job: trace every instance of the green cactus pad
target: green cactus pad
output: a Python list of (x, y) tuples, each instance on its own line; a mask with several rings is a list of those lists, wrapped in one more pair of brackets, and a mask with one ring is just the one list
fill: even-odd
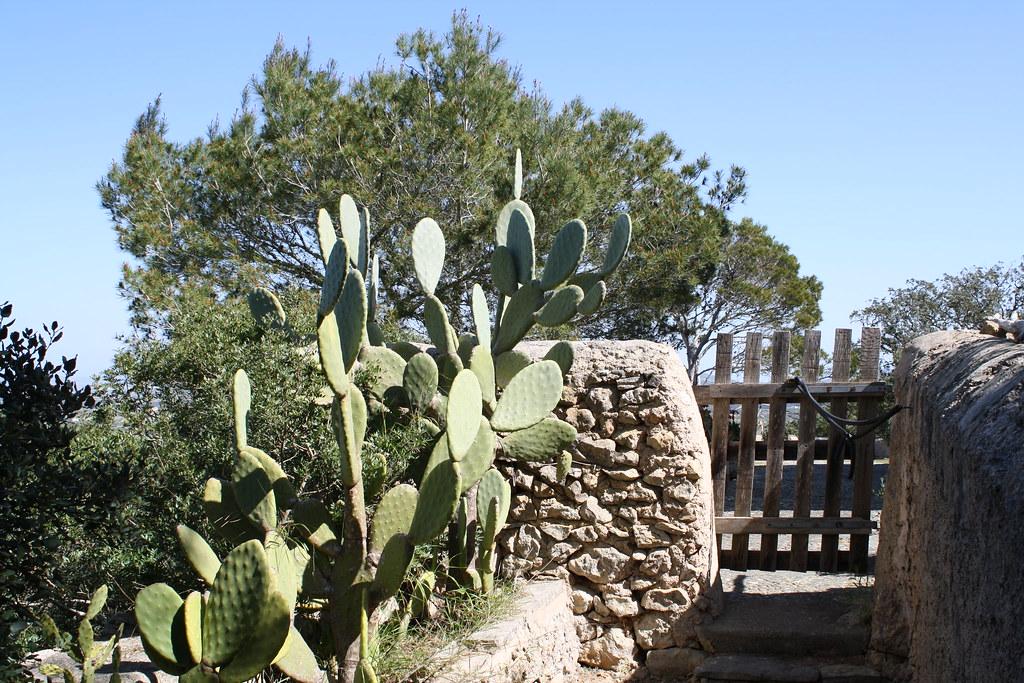
[(274, 492), (276, 503), (279, 508), (288, 508), (292, 506), (296, 497), (295, 489), (290, 480), (277, 461), (261, 450), (247, 445), (243, 450), (256, 458), (267, 474)]
[(399, 354), (387, 347), (377, 346), (366, 346), (361, 350), (359, 359), (364, 367), (370, 369), (373, 380), (368, 388), (370, 393), (379, 399), (383, 399), (386, 392), (393, 387), (402, 387), (407, 363)]
[(361, 228), (360, 212), (353, 198), (347, 194), (343, 194), (339, 201), (340, 230), (342, 237), (346, 243), (349, 261), (353, 267), (359, 268), (359, 260)]
[(424, 467), (423, 474), (420, 480), (421, 487), (422, 483), (433, 469), (442, 462), (450, 461), (448, 449), (448, 443), (446, 435), (441, 433), (434, 445)]
[(494, 362), (490, 352), (489, 347), (480, 345), (474, 348), (470, 356), (469, 368), (477, 378), (480, 386), (482, 400), (493, 409), (496, 400), (495, 373)]
[(431, 218), (422, 218), (414, 229), (412, 237), (412, 252), (415, 273), (420, 284), (426, 294), (432, 295), (439, 281), (445, 258), (445, 241), (443, 233), (437, 223)]
[(183, 605), (183, 610), (186, 638), (192, 661), (199, 663), (202, 659), (202, 629), (204, 606), (202, 594), (193, 590), (185, 599)]
[(244, 370), (240, 369), (233, 375), (232, 392), (235, 436), (237, 448), (242, 449), (247, 443), (247, 418), (251, 405), (251, 386), (247, 375)]
[(553, 418), (546, 418), (528, 428), (513, 432), (502, 438), (502, 445), (504, 453), (508, 456), (521, 461), (535, 462), (549, 460), (563, 449), (572, 444), (577, 434), (575, 428), (563, 421)]
[(176, 529), (179, 541), (190, 563), (205, 583), (212, 586), (221, 563), (216, 554), (201, 535), (185, 525), (179, 524)]
[(407, 484), (399, 484), (390, 489), (381, 499), (374, 514), (369, 546), (372, 551), (381, 552), (391, 538), (397, 535), (408, 535), (416, 509), (419, 494), (414, 486)]
[(350, 487), (360, 480), (361, 474), (361, 453), (357, 446), (361, 439), (357, 439), (353, 417), (354, 413), (351, 396), (347, 394), (343, 397), (336, 397), (332, 405), (331, 422), (340, 451), (340, 475), (345, 485)]
[(268, 289), (261, 287), (251, 292), (247, 297), (247, 301), (251, 314), (259, 327), (266, 329), (282, 328), (286, 324), (287, 316), (278, 298)]
[(203, 663), (213, 667), (228, 663), (241, 650), (249, 649), (254, 627), (267, 600), (270, 578), (266, 555), (262, 544), (256, 540), (250, 540), (236, 547), (225, 558), (210, 593), (203, 621)]
[(232, 474), (232, 487), (241, 513), (256, 527), (265, 531), (272, 529), (277, 526), (277, 506), (270, 478), (256, 457), (246, 451), (241, 451)]
[(596, 312), (603, 302), (607, 291), (607, 287), (605, 281), (599, 281), (588, 290), (579, 304), (577, 312), (581, 316), (587, 316)]
[(570, 279), (570, 283), (578, 286), (585, 292), (587, 292), (599, 282), (603, 279), (601, 272), (587, 271), (575, 275)]
[(146, 651), (152, 661), (165, 671), (178, 675), (190, 668), (193, 663), (188, 645), (185, 628), (183, 601), (171, 587), (164, 583), (157, 583), (144, 588), (137, 594), (134, 611)]
[(335, 308), (338, 299), (341, 294), (349, 268), (346, 244), (343, 240), (338, 240), (334, 244), (326, 262), (324, 280), (321, 287), (317, 313), (318, 320), (322, 320), (326, 316)]
[(491, 321), (489, 307), (483, 290), (479, 284), (474, 284), (471, 296), (471, 308), (477, 340), (479, 345), (489, 349), (491, 345)]
[(522, 175), (522, 162), (521, 151), (517, 147), (515, 157), (514, 179), (513, 186), (513, 195), (516, 200), (521, 199), (523, 178)]
[(499, 213), (496, 223), (496, 245), (506, 245), (508, 232), (512, 214), (516, 210), (520, 211), (525, 217), (530, 230), (531, 236), (535, 234), (535, 228), (536, 222), (532, 211), (528, 204), (520, 199), (513, 199), (504, 206)]
[(358, 247), (356, 249), (356, 268), (366, 277), (368, 273), (370, 240), (369, 231), (369, 213), (367, 208), (363, 207), (359, 213), (360, 223)]
[(476, 375), (470, 370), (464, 369), (457, 374), (450, 389), (446, 411), (446, 428), (450, 458), (457, 462), (461, 460), (472, 444), (479, 428), (482, 409), (481, 387)]
[(375, 321), (379, 299), (380, 276), (379, 271), (379, 256), (374, 253), (370, 266), (369, 274), (367, 280), (368, 287), (367, 304), (367, 312), (368, 321)]
[(541, 281), (541, 289), (548, 290), (558, 287), (567, 281), (575, 272), (578, 267), (585, 249), (587, 238), (587, 232), (585, 224), (578, 219), (569, 222), (560, 229), (553, 243), (548, 257), (546, 261)]
[(414, 547), (407, 539), (405, 535), (399, 534), (391, 537), (386, 543), (381, 553), (377, 569), (373, 582), (373, 591), (380, 598), (385, 598), (394, 595), (399, 590), (413, 558)]
[(564, 377), (570, 372), (574, 359), (574, 352), (571, 342), (561, 341), (553, 345), (545, 355), (543, 360), (553, 360), (558, 364)]
[(584, 292), (574, 284), (558, 289), (535, 315), (536, 322), (544, 326), (551, 327), (566, 323), (576, 314), (579, 303), (584, 299)]
[(495, 498), (489, 501), (488, 506), (485, 510), (478, 510), (478, 514), (480, 515), (482, 535), (480, 544), (482, 549), (480, 557), (484, 561), (480, 563), (483, 570), (486, 572), (492, 571), (492, 564), (490, 561), (490, 557), (493, 553), (496, 535), (500, 530), (498, 523), (498, 515), (500, 514), (501, 504), (500, 500)]
[(487, 419), (481, 416), (479, 428), (473, 443), (460, 463), (461, 485), (461, 492), (464, 493), (476, 484), (493, 463), (495, 455), (496, 437)]
[(558, 480), (564, 482), (566, 477), (571, 469), (572, 465), (572, 456), (570, 452), (563, 450), (559, 456), (557, 463), (557, 469), (556, 471)]
[(95, 619), (103, 608), (106, 602), (108, 594), (108, 588), (105, 583), (95, 590), (91, 598), (84, 617), (85, 621)]
[(497, 469), (491, 468), (484, 474), (479, 483), (477, 493), (477, 511), (485, 521), (490, 521), (482, 515), (490, 515), (489, 511), (493, 502), (497, 500), (498, 504), (494, 517), (495, 533), (504, 526), (511, 506), (512, 491), (510, 485)]
[(438, 368), (432, 357), (425, 353), (421, 352), (411, 357), (405, 367), (402, 379), (402, 385), (409, 404), (414, 410), (423, 411), (428, 407), (437, 390), (438, 384)]
[(360, 271), (353, 269), (349, 269), (342, 292), (335, 307), (335, 314), (337, 321), (345, 371), (350, 372), (357, 358), (365, 336), (366, 316), (366, 293), (364, 281)]
[(461, 484), (460, 467), (449, 459), (434, 466), (425, 476), (421, 487), (415, 512), (408, 536), (411, 542), (418, 545), (431, 541), (440, 533), (451, 518), (458, 503)]
[(245, 634), (244, 645), (230, 661), (220, 669), (219, 678), (222, 683), (242, 683), (252, 678), (274, 661), (285, 642), (291, 627), (291, 614), (284, 596), (277, 592), (272, 592), (264, 603), (258, 619), (249, 632)]
[(289, 632), (286, 643), (287, 647), (283, 655), (273, 664), (277, 669), (294, 681), (301, 683), (319, 683), (324, 680), (324, 675), (320, 670), (314, 654), (300, 633), (292, 626)]
[(518, 288), (518, 279), (515, 259), (510, 249), (503, 245), (497, 245), (493, 251), (491, 261), (491, 275), (494, 286), (505, 296), (512, 296)]
[(512, 350), (500, 354), (494, 358), (495, 374), (495, 380), (497, 387), (502, 388), (506, 387), (513, 377), (523, 369), (531, 364), (532, 360), (528, 355), (521, 351)]
[[(464, 368), (460, 358), (457, 354), (451, 353), (441, 355), (438, 359), (439, 381), (439, 389), (444, 392), (448, 392), (455, 378)], [(446, 402), (448, 396), (442, 396), (441, 398)]]
[(631, 240), (631, 220), (628, 214), (623, 213), (618, 216), (613, 226), (605, 259), (600, 271), (602, 278), (606, 277), (616, 270), (622, 261), (629, 247)]
[(274, 531), (269, 534), (265, 546), (268, 566), (271, 578), (271, 585), (270, 590), (278, 592), (285, 598), (289, 612), (293, 611), (299, 590), (298, 579), (292, 549), (288, 546), (285, 538), (281, 533)]
[(203, 504), (208, 520), (221, 536), (230, 543), (235, 544), (255, 537), (255, 529), (244, 517), (235, 499), (233, 488), (229, 483), (219, 479), (213, 478), (206, 481), (203, 499)]
[(561, 370), (556, 362), (549, 360), (542, 360), (525, 368), (512, 378), (498, 402), (491, 419), (491, 427), (498, 432), (521, 430), (539, 422), (553, 410), (559, 401), (563, 388)]
[(411, 358), (422, 351), (421, 347), (412, 343), (404, 341), (398, 341), (387, 344), (387, 347), (399, 354), (402, 358), (408, 362)]
[(330, 255), (337, 240), (336, 232), (333, 223), (327, 210), (321, 208), (318, 213), (317, 231), (320, 250), (322, 258), (325, 264), (328, 263)]
[(457, 349), (457, 341), (451, 333), (451, 329), (445, 308), (441, 301), (431, 294), (427, 294), (424, 304), (424, 324), (431, 342), (436, 347), (440, 353), (455, 353)]
[(335, 395), (344, 395), (348, 392), (349, 380), (345, 367), (336, 315), (332, 309), (318, 324), (317, 331), (318, 351), (322, 367), (329, 384)]
[(476, 335), (472, 334), (463, 334), (458, 337), (458, 348), (457, 353), (464, 367), (468, 367), (472, 350), (478, 346), (478, 341)]
[(337, 536), (332, 528), (330, 516), (325, 506), (319, 499), (309, 498), (299, 499), (292, 511), (292, 521), (297, 532), (313, 547), (319, 549), (325, 549), (330, 544), (338, 545)]
[(513, 255), (516, 267), (517, 279), (520, 284), (525, 284), (533, 280), (535, 271), (535, 252), (533, 234), (523, 213), (515, 209), (511, 214), (506, 245)]
[(534, 323), (534, 313), (541, 308), (544, 302), (543, 292), (538, 285), (531, 282), (520, 287), (509, 300), (502, 317), (492, 352), (496, 355), (512, 349), (525, 335)]

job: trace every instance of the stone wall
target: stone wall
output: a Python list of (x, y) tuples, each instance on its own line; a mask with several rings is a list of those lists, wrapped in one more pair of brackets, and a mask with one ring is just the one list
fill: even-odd
[[(569, 580), (583, 663), (608, 669), (642, 655), (641, 651), (697, 645), (694, 626), (720, 604), (714, 591), (718, 571), (713, 530), (713, 497), (707, 441), (686, 371), (671, 348), (652, 342), (576, 342), (575, 359), (557, 414), (576, 426), (580, 435), (573, 451), (573, 466), (564, 482), (558, 482), (555, 465), (504, 465), (514, 484), (514, 499), (508, 527), (499, 540), (506, 554), (500, 568), (505, 576), (555, 575)], [(536, 358), (542, 356), (550, 345), (532, 342), (519, 347)]]
[(895, 376), (896, 401), (912, 408), (897, 415), (893, 423), (889, 475), (886, 482), (876, 574), (872, 645), (874, 663), (893, 680), (942, 681), (1021, 681), (1024, 613), (1024, 438), (1024, 345), (970, 332), (941, 332), (918, 338), (905, 350)]

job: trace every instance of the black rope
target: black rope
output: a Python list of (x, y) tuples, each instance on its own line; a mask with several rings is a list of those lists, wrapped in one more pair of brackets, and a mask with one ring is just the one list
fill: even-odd
[[(807, 386), (800, 377), (793, 377), (785, 384), (793, 384), (800, 393), (809, 401), (816, 411), (841, 436), (841, 447), (840, 456), (841, 460), (845, 460), (848, 451), (850, 455), (851, 466), (848, 477), (852, 479), (855, 466), (855, 452), (852, 448), (853, 442), (870, 434), (884, 424), (899, 412), (907, 407), (897, 404), (882, 414), (868, 419), (849, 419), (839, 417), (831, 413), (819, 402), (815, 399)], [(852, 432), (846, 427), (860, 427)]]

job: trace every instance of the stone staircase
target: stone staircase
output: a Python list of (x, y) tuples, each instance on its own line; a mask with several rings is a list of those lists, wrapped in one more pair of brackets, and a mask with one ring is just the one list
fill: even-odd
[(648, 656), (648, 672), (666, 681), (694, 680), (703, 683), (721, 681), (775, 683), (882, 683), (883, 679), (864, 662), (868, 642), (871, 589), (869, 579), (852, 575), (721, 570), (725, 603), (722, 613), (713, 622), (697, 627), (704, 651), (676, 651), (680, 655)]

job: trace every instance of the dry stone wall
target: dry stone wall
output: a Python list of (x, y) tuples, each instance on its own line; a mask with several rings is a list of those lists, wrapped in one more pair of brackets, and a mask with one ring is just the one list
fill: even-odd
[(871, 646), (874, 663), (892, 680), (939, 681), (1000, 681), (1023, 680), (1021, 625), (1024, 621), (1024, 524), (1024, 374), (1024, 345), (971, 332), (942, 332), (919, 337), (905, 350), (895, 376), (896, 401), (911, 407), (894, 418), (877, 564)]
[[(505, 576), (557, 575), (569, 581), (583, 663), (610, 669), (649, 650), (697, 645), (695, 626), (718, 606), (720, 598), (714, 593), (718, 567), (713, 530), (713, 499), (708, 448), (699, 412), (685, 370), (671, 347), (649, 341), (574, 343), (575, 359), (557, 414), (577, 427), (579, 437), (572, 452), (573, 465), (564, 481), (559, 481), (555, 464), (502, 464), (515, 486), (509, 525), (499, 539), (505, 555), (500, 568)], [(519, 347), (534, 357), (541, 357), (551, 345), (530, 342)]]

